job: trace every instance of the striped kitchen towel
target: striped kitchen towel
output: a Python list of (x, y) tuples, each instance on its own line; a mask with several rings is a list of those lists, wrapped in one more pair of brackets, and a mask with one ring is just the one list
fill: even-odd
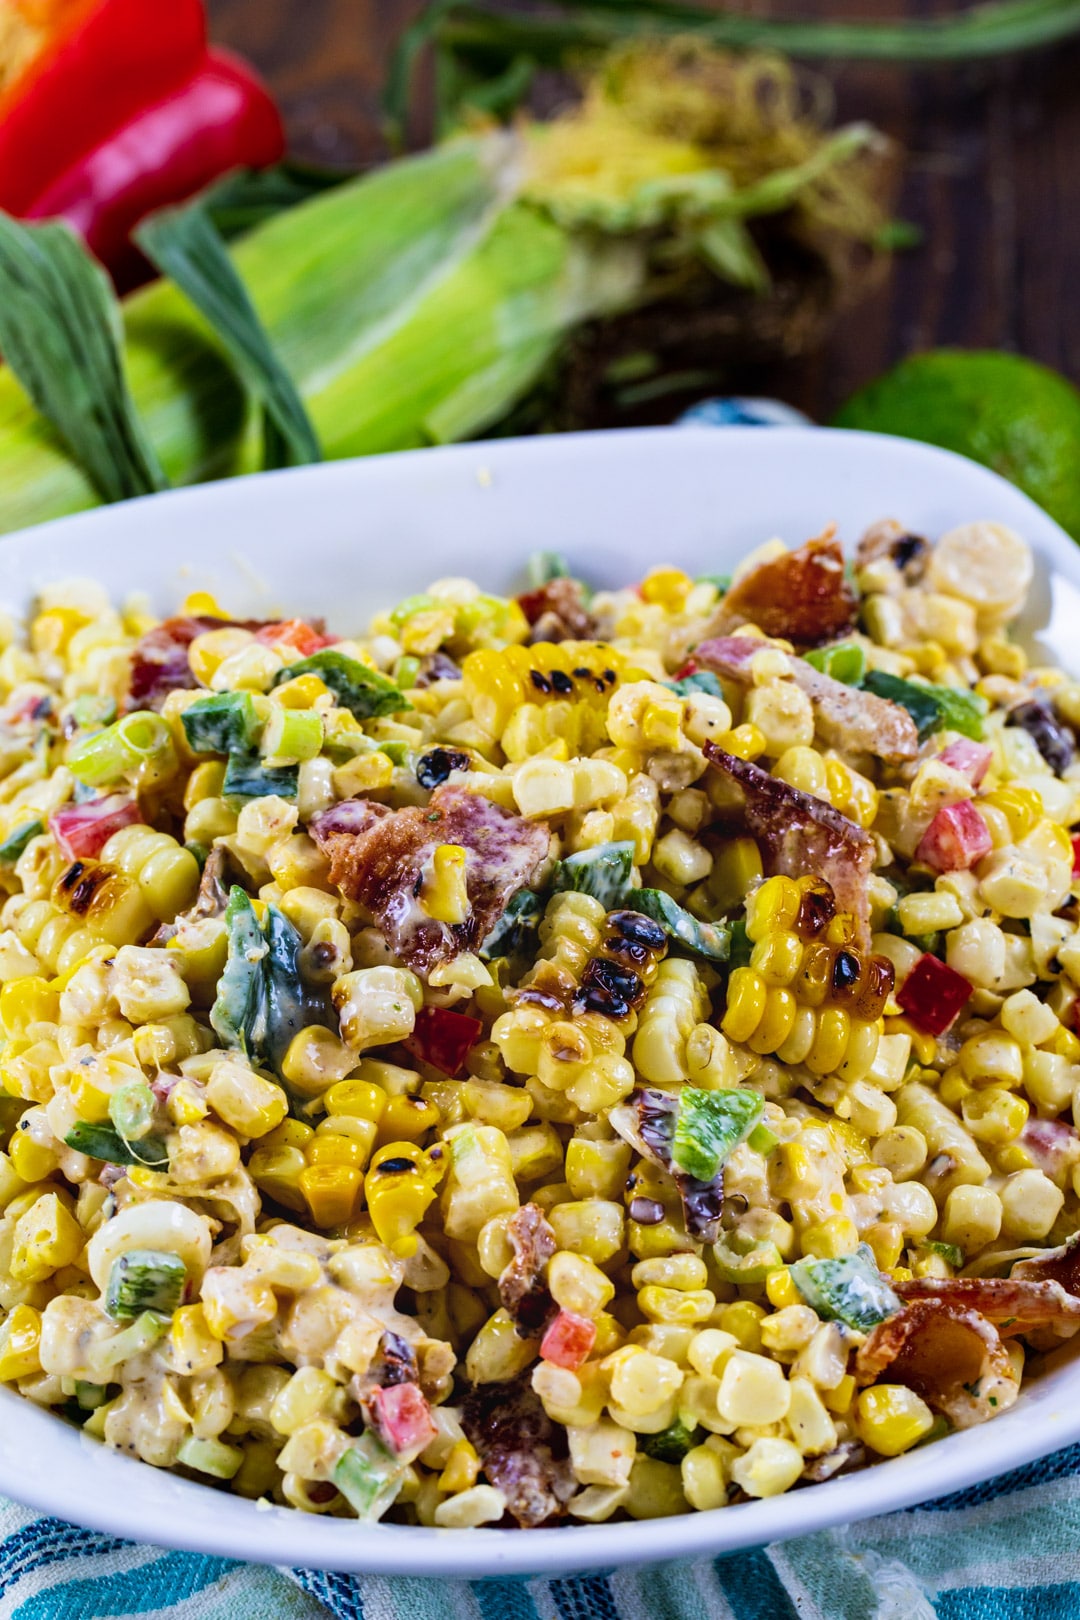
[(715, 1560), (546, 1581), (495, 1581), (472, 1584), (356, 1577), (312, 1570), (277, 1570), (134, 1545), (0, 1503), (0, 1620), (330, 1620), (1080, 1620), (1080, 1448), (1079, 1444), (985, 1484), (919, 1508)]

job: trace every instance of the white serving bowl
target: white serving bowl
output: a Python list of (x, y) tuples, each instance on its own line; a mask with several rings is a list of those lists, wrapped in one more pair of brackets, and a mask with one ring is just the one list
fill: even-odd
[[(4, 604), (22, 613), (37, 587), (59, 578), (94, 576), (119, 597), (145, 591), (157, 611), (171, 612), (188, 591), (205, 587), (240, 616), (325, 616), (333, 630), (356, 632), (371, 614), (442, 575), (465, 575), (500, 593), (518, 586), (526, 555), (535, 548), (564, 550), (580, 574), (602, 586), (628, 582), (659, 562), (679, 563), (692, 573), (727, 570), (750, 548), (777, 534), (796, 545), (834, 520), (849, 547), (874, 519), (890, 515), (933, 539), (962, 521), (986, 517), (1017, 527), (1037, 551), (1038, 573), (1025, 628), (1055, 661), (1080, 671), (1080, 552), (1055, 524), (1015, 488), (973, 463), (919, 444), (873, 435), (825, 430), (732, 428), (661, 430), (510, 441), (406, 454), (226, 482), (100, 510), (2, 540)], [(0, 1491), (44, 1512), (137, 1540), (260, 1562), (382, 1574), (469, 1577), (568, 1572), (719, 1554), (902, 1508), (972, 1484), (1080, 1439), (1080, 1360), (1064, 1364), (1027, 1385), (1016, 1407), (991, 1423), (845, 1478), (763, 1501), (656, 1521), (527, 1531), (435, 1530), (332, 1520), (245, 1501), (115, 1455), (7, 1390), (0, 1391)]]

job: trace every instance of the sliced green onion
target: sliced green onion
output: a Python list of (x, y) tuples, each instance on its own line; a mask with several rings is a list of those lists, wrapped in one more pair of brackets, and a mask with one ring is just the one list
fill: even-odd
[(330, 647), (322, 650), (280, 671), (274, 679), (274, 686), (308, 673), (317, 675), (334, 695), (339, 706), (349, 709), (358, 720), (395, 713), (411, 707), (396, 685), (384, 675)]
[(120, 721), (79, 741), (69, 750), (66, 763), (79, 782), (87, 786), (94, 787), (113, 781), (147, 761), (161, 760), (172, 748), (172, 738), (169, 726), (160, 716), (150, 711), (135, 711)]
[(212, 694), (198, 699), (182, 712), (181, 719), (188, 746), (197, 754), (229, 754), (235, 751), (248, 752), (254, 747), (259, 731), (259, 721), (252, 695), (246, 691)]
[(638, 1436), (638, 1449), (648, 1456), (660, 1461), (672, 1464), (679, 1464), (689, 1451), (695, 1447), (703, 1437), (704, 1431), (696, 1426), (690, 1427), (678, 1416), (671, 1425), (655, 1434), (643, 1434)]
[(393, 680), (397, 687), (403, 691), (411, 689), (415, 686), (421, 672), (421, 660), (413, 655), (403, 655), (396, 661), (393, 671)]
[(574, 891), (589, 895), (604, 906), (605, 912), (616, 908), (624, 901), (634, 863), (634, 844), (629, 841), (602, 844), (576, 853), (557, 863), (552, 885), (555, 892)]
[(110, 725), (117, 717), (117, 705), (112, 697), (93, 694), (82, 694), (71, 704), (71, 713), (80, 729), (87, 729)]
[(672, 1162), (676, 1168), (702, 1182), (712, 1182), (733, 1151), (750, 1133), (759, 1122), (764, 1111), (764, 1099), (759, 1092), (735, 1088), (712, 1091), (684, 1086), (679, 1091), (679, 1104), (672, 1146)]
[(333, 1482), (363, 1521), (377, 1520), (394, 1501), (400, 1490), (404, 1475), (404, 1468), (399, 1459), (383, 1446), (371, 1430), (367, 1430), (340, 1457), (333, 1471)]
[(112, 1264), (105, 1294), (104, 1304), (107, 1314), (115, 1319), (132, 1319), (151, 1311), (170, 1316), (182, 1302), (187, 1281), (187, 1269), (182, 1259), (173, 1252), (152, 1250), (131, 1250), (118, 1256)]
[(763, 1283), (771, 1272), (780, 1269), (784, 1263), (775, 1242), (767, 1240), (755, 1241), (742, 1238), (740, 1234), (723, 1232), (713, 1247), (715, 1269), (720, 1280), (738, 1285), (757, 1285)]
[(135, 711), (117, 722), (115, 728), (136, 763), (158, 759), (172, 747), (172, 735), (167, 722), (159, 715), (151, 711)]
[(867, 663), (865, 648), (858, 642), (848, 641), (838, 643), (832, 646), (813, 650), (804, 655), (804, 660), (820, 672), (844, 684), (858, 686), (865, 676)]
[(152, 1091), (145, 1080), (136, 1080), (122, 1085), (109, 1098), (109, 1116), (119, 1135), (128, 1142), (138, 1141), (147, 1136), (151, 1130), (155, 1113), (155, 1101)]
[(229, 758), (221, 794), (226, 798), (249, 800), (273, 795), (294, 801), (298, 796), (299, 773), (297, 765), (267, 767), (257, 755), (233, 753)]
[(244, 1454), (242, 1448), (230, 1446), (217, 1439), (204, 1439), (191, 1435), (183, 1442), (177, 1452), (177, 1462), (195, 1471), (224, 1480), (231, 1480), (239, 1470), (243, 1462)]
[(414, 594), (404, 599), (396, 605), (389, 615), (390, 621), (397, 629), (401, 629), (413, 617), (419, 613), (436, 610), (441, 604), (433, 597), (426, 594)]
[(296, 761), (300, 762), (317, 757), (322, 749), (324, 734), (323, 720), (315, 710), (286, 708), (275, 704), (264, 729), (259, 751), (265, 759)]
[(111, 1367), (125, 1362), (144, 1352), (158, 1342), (170, 1326), (170, 1317), (146, 1311), (127, 1327), (119, 1332), (97, 1351), (95, 1359), (102, 1366)]
[(44, 832), (44, 824), (39, 820), (35, 819), (24, 824), (13, 831), (0, 845), (0, 864), (12, 864), (24, 853), (30, 842)]
[(758, 1123), (750, 1133), (747, 1139), (747, 1145), (754, 1151), (765, 1157), (772, 1153), (779, 1143), (779, 1138), (765, 1123)]
[(102, 1162), (122, 1165), (137, 1164), (156, 1170), (167, 1169), (169, 1161), (165, 1143), (158, 1138), (146, 1137), (133, 1148), (113, 1127), (76, 1120), (64, 1138), (66, 1146)]

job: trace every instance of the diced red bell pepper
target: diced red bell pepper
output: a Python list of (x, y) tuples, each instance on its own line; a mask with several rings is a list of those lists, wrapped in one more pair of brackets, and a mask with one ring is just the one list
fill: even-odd
[(367, 1400), (373, 1425), (384, 1443), (399, 1456), (406, 1453), (419, 1454), (438, 1434), (428, 1403), (417, 1384), (403, 1383), (385, 1388), (376, 1388)]
[(190, 79), (203, 64), (206, 50), (206, 25), (202, 0), (79, 0), (75, 3), (56, 4), (48, 6), (45, 44), (24, 72), (17, 75), (0, 97), (0, 208), (20, 216), (85, 153), (101, 145), (109, 136)]
[(541, 1340), (540, 1351), (542, 1359), (564, 1368), (575, 1370), (588, 1358), (597, 1337), (596, 1324), (589, 1319), (564, 1309), (554, 1318)]
[(1080, 1158), (1080, 1134), (1071, 1124), (1055, 1119), (1029, 1118), (1019, 1138), (1019, 1145), (1029, 1152), (1037, 1167), (1052, 1179), (1056, 1179), (1062, 1168)]
[(242, 167), (264, 168), (279, 160), (284, 150), (284, 133), (279, 113), (264, 87), (243, 63), (222, 53), (208, 53), (199, 71), (160, 100), (142, 110), (58, 175), (25, 211), (27, 219), (62, 217), (80, 234), (123, 291), (151, 273), (145, 259), (131, 241), (131, 233), (142, 219), (160, 208), (184, 202), (226, 172)]
[(970, 801), (962, 801), (939, 809), (924, 834), (916, 850), (916, 859), (938, 872), (966, 871), (991, 851), (992, 840), (985, 821)]
[(286, 646), (294, 649), (300, 658), (305, 658), (333, 644), (334, 638), (324, 636), (300, 618), (266, 624), (256, 632), (256, 640), (268, 646)]
[(450, 1009), (425, 1006), (417, 1014), (412, 1034), (403, 1043), (411, 1055), (439, 1070), (452, 1079), (458, 1075), (472, 1046), (480, 1039), (483, 1028), (481, 1021)]
[(690, 657), (676, 673), (673, 678), (676, 680), (681, 680), (689, 677), (697, 672), (700, 666), (695, 658)]
[(1071, 841), (1073, 853), (1072, 876), (1075, 878), (1080, 876), (1080, 835), (1073, 837)]
[(960, 738), (953, 742), (938, 755), (940, 762), (963, 774), (974, 787), (978, 787), (985, 776), (993, 757), (993, 751), (990, 745), (976, 742), (965, 738)]
[(896, 1000), (912, 1022), (921, 1030), (936, 1037), (944, 1033), (953, 1023), (972, 993), (972, 987), (968, 980), (931, 954), (923, 954), (896, 994)]
[(54, 812), (49, 819), (49, 829), (67, 858), (72, 859), (96, 858), (113, 834), (127, 826), (139, 823), (142, 818), (137, 801), (128, 794), (112, 794), (102, 798), (66, 806)]

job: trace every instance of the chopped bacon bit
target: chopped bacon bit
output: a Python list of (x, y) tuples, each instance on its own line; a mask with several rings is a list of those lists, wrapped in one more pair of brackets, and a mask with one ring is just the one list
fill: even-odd
[(1020, 1261), (1012, 1269), (1012, 1278), (1020, 1280), (1051, 1281), (1057, 1283), (1068, 1295), (1080, 1297), (1080, 1234), (1076, 1234), (1058, 1248), (1047, 1250), (1043, 1254)]
[(955, 1020), (973, 992), (968, 980), (933, 955), (926, 953), (920, 959), (896, 994), (896, 1000), (919, 1029), (936, 1037), (944, 1034)]
[(165, 620), (143, 636), (132, 650), (129, 687), (124, 706), (126, 712), (141, 709), (158, 709), (172, 690), (193, 690), (198, 684), (190, 668), (188, 649), (196, 637), (208, 631), (226, 628), (243, 628), (257, 633), (263, 621), (240, 621), (209, 616), (188, 616)]
[(73, 860), (97, 857), (114, 832), (141, 821), (142, 817), (137, 801), (129, 795), (112, 794), (102, 798), (65, 806), (51, 814), (48, 823), (49, 829), (65, 856)]
[[(551, 833), (545, 824), (529, 822), (504, 810), (480, 795), (450, 784), (437, 787), (426, 808), (408, 806), (395, 812), (361, 799), (340, 804), (312, 820), (310, 832), (329, 859), (331, 881), (350, 899), (369, 909), (392, 951), (422, 976), (437, 964), (476, 948), (493, 928), (513, 895), (531, 883), (548, 857)], [(467, 849), (466, 883), (471, 911), (465, 923), (448, 926), (429, 917), (415, 898), (423, 869), (439, 844), (457, 844)]]
[(566, 1503), (577, 1488), (569, 1460), (566, 1431), (549, 1420), (537, 1395), (533, 1392), (527, 1372), (513, 1381), (478, 1384), (469, 1389), (463, 1404), (461, 1424), (480, 1457), (486, 1478), (505, 1495), (509, 1514), (523, 1527), (536, 1527), (561, 1516)]
[(869, 907), (867, 883), (876, 848), (870, 835), (828, 804), (781, 781), (755, 765), (728, 754), (707, 740), (703, 748), (711, 766), (729, 781), (734, 791), (737, 811), (748, 831), (758, 842), (766, 874), (793, 876), (817, 875), (831, 886), (839, 909), (854, 916), (860, 947), (867, 948), (870, 942)]
[(305, 658), (333, 644), (337, 638), (328, 637), (303, 620), (291, 619), (283, 621), (266, 624), (255, 632), (255, 639), (266, 646), (283, 646), (294, 650), (299, 658)]
[(952, 743), (938, 755), (940, 762), (964, 775), (974, 787), (978, 787), (985, 776), (993, 757), (993, 751), (990, 745), (961, 738)]
[(1013, 1278), (923, 1277), (895, 1283), (895, 1292), (904, 1300), (932, 1300), (976, 1311), (987, 1320), (1021, 1334), (1031, 1327), (1059, 1323), (1080, 1324), (1080, 1299), (1069, 1293), (1058, 1281)]
[(514, 1252), (514, 1257), (499, 1276), (498, 1289), (502, 1304), (514, 1320), (519, 1338), (534, 1338), (540, 1333), (556, 1308), (543, 1279), (543, 1271), (557, 1248), (554, 1231), (537, 1204), (529, 1202), (516, 1211), (507, 1223), (506, 1233)]
[(1080, 876), (1080, 836), (1074, 836), (1071, 841), (1073, 854), (1072, 875), (1074, 878)]
[(566, 1369), (575, 1370), (586, 1361), (595, 1343), (597, 1332), (596, 1323), (566, 1309), (560, 1311), (546, 1331), (540, 1345), (540, 1354), (543, 1359)]
[[(845, 684), (817, 670), (801, 658), (790, 659), (792, 678), (808, 697), (814, 709), (816, 730), (825, 744), (847, 753), (869, 753), (892, 764), (915, 757), (919, 746), (917, 730), (909, 714), (900, 706), (879, 696)], [(748, 687), (752, 682), (749, 664), (755, 653), (771, 643), (739, 637), (719, 637), (702, 643), (695, 649), (694, 660), (725, 679)]]
[(416, 1384), (419, 1376), (417, 1358), (411, 1345), (398, 1334), (388, 1330), (381, 1337), (374, 1360), (369, 1371), (378, 1385), (384, 1388), (405, 1384)]
[(428, 1402), (415, 1383), (408, 1382), (375, 1387), (365, 1402), (372, 1426), (386, 1445), (399, 1456), (406, 1453), (419, 1454), (438, 1434)]
[(417, 1013), (413, 1033), (402, 1043), (413, 1057), (432, 1066), (450, 1078), (455, 1078), (460, 1072), (468, 1052), (483, 1035), (482, 1020), (445, 1008), (426, 1006)]
[(845, 575), (843, 554), (839, 543), (828, 533), (809, 541), (796, 550), (764, 562), (737, 579), (721, 601), (708, 627), (713, 635), (723, 635), (743, 625), (754, 624), (768, 636), (778, 637), (803, 646), (818, 646), (840, 638), (854, 626), (859, 600)]
[(518, 597), (518, 604), (532, 628), (531, 642), (593, 641), (597, 636), (597, 624), (586, 608), (583, 586), (579, 580), (560, 576), (539, 588)]
[(908, 1385), (931, 1406), (945, 1414), (956, 1428), (967, 1428), (993, 1417), (1014, 1403), (1020, 1386), (996, 1328), (976, 1310), (945, 1300), (918, 1298), (875, 1328), (856, 1356), (856, 1379), (861, 1384), (871, 1384), (886, 1371), (890, 1381)]
[(1042, 1119), (1036, 1117), (1028, 1119), (1018, 1140), (1020, 1146), (1027, 1151), (1040, 1169), (1054, 1181), (1080, 1158), (1080, 1135), (1074, 1126), (1060, 1119)]
[(916, 859), (937, 872), (967, 871), (991, 851), (992, 841), (986, 822), (970, 801), (961, 801), (938, 810), (923, 835), (916, 850)]

